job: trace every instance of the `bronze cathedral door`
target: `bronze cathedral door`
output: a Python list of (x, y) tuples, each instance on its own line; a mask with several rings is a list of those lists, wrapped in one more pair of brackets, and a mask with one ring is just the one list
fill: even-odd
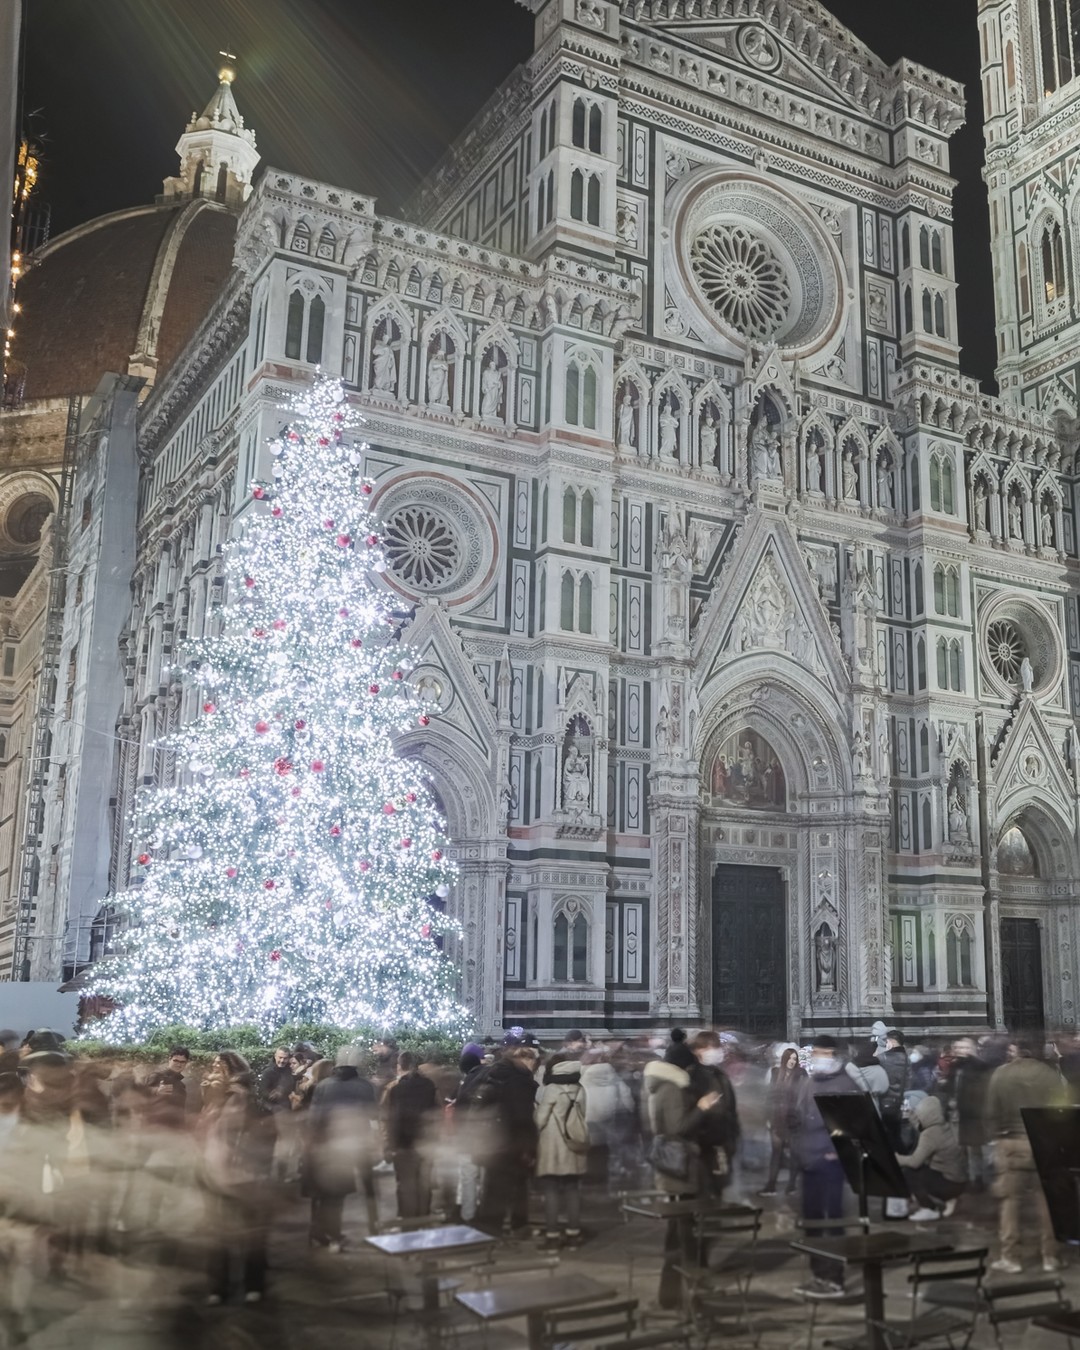
[(787, 938), (785, 885), (778, 869), (754, 866), (718, 865), (713, 878), (713, 1020), (716, 1025), (781, 1039), (787, 1035)]

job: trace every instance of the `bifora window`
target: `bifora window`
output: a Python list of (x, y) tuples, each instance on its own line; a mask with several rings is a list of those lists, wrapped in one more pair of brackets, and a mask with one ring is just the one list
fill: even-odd
[(1080, 72), (1080, 0), (1038, 0), (1039, 35), (1044, 91), (1049, 96), (1076, 79)]

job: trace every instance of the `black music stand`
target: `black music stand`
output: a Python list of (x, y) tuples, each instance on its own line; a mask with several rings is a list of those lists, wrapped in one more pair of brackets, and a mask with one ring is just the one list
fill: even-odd
[(880, 1117), (869, 1095), (861, 1093), (819, 1095), (815, 1099), (849, 1184), (859, 1198), (859, 1218), (868, 1222), (868, 1199), (870, 1195), (886, 1198), (909, 1198), (909, 1188), (887, 1137)]
[(1057, 1241), (1080, 1246), (1080, 1106), (1021, 1108), (1021, 1115), (1030, 1142), (1042, 1188), (1047, 1202)]

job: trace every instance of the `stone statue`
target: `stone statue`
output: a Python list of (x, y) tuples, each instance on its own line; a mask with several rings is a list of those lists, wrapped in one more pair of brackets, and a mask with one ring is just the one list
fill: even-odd
[(1017, 539), (1023, 539), (1022, 509), (1019, 497), (1013, 494), (1009, 496), (1008, 507), (1009, 529), (1010, 537)]
[(654, 747), (661, 754), (667, 751), (669, 743), (668, 713), (666, 707), (662, 706), (659, 711), (654, 731)]
[(752, 476), (755, 481), (766, 479), (775, 479), (781, 477), (782, 471), (779, 449), (779, 438), (770, 426), (766, 418), (762, 417), (752, 431), (750, 441)]
[(575, 741), (571, 743), (563, 768), (563, 806), (565, 810), (589, 811), (591, 799), (591, 790), (588, 762)]
[(948, 822), (949, 840), (956, 842), (968, 841), (970, 837), (968, 816), (959, 786), (955, 784), (949, 788), (948, 797)]
[(842, 495), (845, 500), (856, 500), (858, 493), (858, 483), (857, 472), (854, 461), (854, 452), (850, 449), (843, 451), (842, 460)]
[(629, 385), (624, 390), (618, 413), (617, 443), (618, 449), (636, 450), (636, 437), (635, 416), (636, 408)]
[(499, 418), (503, 400), (504, 384), (503, 372), (497, 364), (496, 357), (492, 354), (484, 366), (481, 377), (481, 403), (480, 416), (486, 420), (495, 420)]
[(677, 452), (677, 435), (678, 421), (672, 410), (669, 396), (665, 395), (659, 419), (660, 438), (659, 443), (659, 453), (661, 457), (675, 459)]
[(1040, 538), (1043, 548), (1054, 548), (1054, 525), (1049, 502), (1044, 498), (1041, 506), (1040, 521)]
[(805, 482), (807, 490), (815, 493), (822, 490), (822, 473), (824, 453), (823, 447), (818, 441), (816, 435), (811, 435), (806, 442), (805, 469)]
[(1022, 660), (1020, 666), (1020, 679), (1023, 692), (1029, 694), (1033, 691), (1034, 673), (1032, 664), (1029, 658), (1025, 655)]
[(449, 364), (445, 345), (441, 345), (429, 357), (427, 376), (427, 401), (430, 406), (444, 407), (449, 406)]
[(823, 991), (834, 991), (836, 986), (836, 940), (828, 924), (823, 924), (815, 938), (815, 948), (818, 982), (818, 990)]
[(702, 423), (700, 429), (700, 462), (702, 466), (714, 467), (715, 463), (718, 440), (717, 425), (715, 417), (709, 414)]
[(373, 345), (373, 389), (396, 394), (398, 382), (397, 352), (402, 344), (391, 341), (389, 326), (382, 334), (375, 339)]
[(890, 465), (887, 459), (883, 458), (879, 462), (877, 468), (877, 488), (879, 509), (889, 511), (894, 509), (893, 479)]
[(976, 529), (981, 532), (988, 532), (988, 495), (983, 481), (980, 477), (977, 483), (974, 495), (974, 512)]
[(853, 740), (852, 757), (853, 775), (856, 780), (866, 778), (868, 771), (868, 759), (866, 742), (861, 730), (855, 732)]

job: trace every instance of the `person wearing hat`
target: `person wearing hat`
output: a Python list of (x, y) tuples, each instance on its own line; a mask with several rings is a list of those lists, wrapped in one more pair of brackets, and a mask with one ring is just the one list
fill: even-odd
[(375, 1231), (374, 1184), (371, 1172), (374, 1156), (375, 1091), (371, 1083), (358, 1073), (363, 1051), (359, 1046), (347, 1045), (338, 1049), (333, 1070), (313, 1090), (307, 1121), (306, 1189), (311, 1201), (310, 1244), (327, 1247), (332, 1253), (344, 1250), (343, 1213), (346, 1197), (356, 1191), (359, 1174), (367, 1202), (369, 1231)]

